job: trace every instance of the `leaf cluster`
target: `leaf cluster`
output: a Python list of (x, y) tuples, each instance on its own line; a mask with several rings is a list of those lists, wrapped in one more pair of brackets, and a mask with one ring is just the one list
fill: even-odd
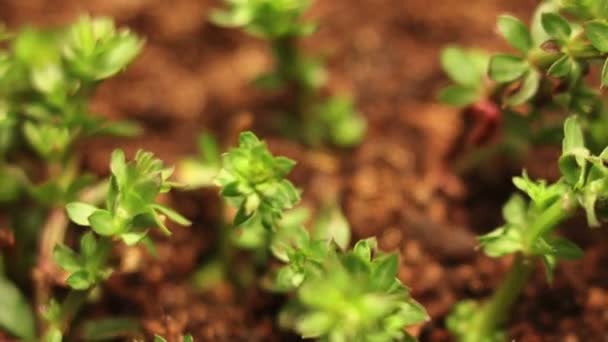
[(174, 169), (164, 167), (161, 160), (154, 158), (152, 153), (140, 150), (136, 154), (133, 162), (127, 163), (123, 150), (115, 150), (112, 154), (110, 168), (112, 174), (110, 178), (110, 188), (108, 192), (105, 209), (101, 209), (86, 203), (78, 202), (69, 203), (66, 207), (70, 219), (75, 223), (82, 226), (88, 226), (100, 236), (117, 237), (128, 245), (133, 245), (141, 241), (146, 235), (149, 227), (158, 227), (165, 235), (171, 235), (164, 222), (166, 217), (180, 225), (190, 225), (188, 220), (170, 208), (155, 202), (156, 198), (159, 194), (168, 192), (175, 184), (168, 180)]
[[(608, 169), (605, 164), (608, 152), (603, 152), (598, 156), (593, 156), (585, 146), (582, 129), (576, 117), (569, 117), (564, 124), (564, 136), (562, 154), (559, 162), (562, 178), (553, 184), (547, 184), (544, 180), (536, 181), (529, 179), (526, 173), (513, 179), (515, 186), (529, 197), (531, 201), (526, 201), (520, 194), (513, 195), (503, 208), (504, 225), (489, 233), (479, 237), (480, 244), (486, 254), (493, 257), (519, 252), (529, 256), (539, 256), (543, 258), (549, 280), (558, 259), (575, 259), (582, 256), (583, 251), (573, 243), (563, 238), (551, 236), (551, 231), (562, 219), (573, 215), (575, 209), (580, 207), (586, 212), (588, 224), (593, 227), (600, 224), (596, 211), (601, 208), (600, 204), (608, 197)], [(546, 226), (539, 226), (539, 221)]]
[(127, 29), (117, 29), (110, 18), (92, 18), (85, 16), (73, 24), (56, 30), (48, 30), (25, 28), (11, 36), (8, 43), (8, 48), (0, 52), (0, 112), (3, 118), (0, 128), (3, 137), (0, 141), (0, 155), (4, 156), (15, 143), (20, 133), (36, 153), (45, 159), (57, 160), (64, 158), (68, 148), (78, 136), (96, 133), (129, 133), (133, 128), (126, 125), (109, 125), (101, 119), (91, 116), (88, 106), (89, 97), (99, 82), (116, 74), (125, 68), (135, 58), (142, 48), (142, 40)]
[(398, 267), (398, 257), (394, 254), (383, 254), (376, 250), (375, 239), (361, 240), (350, 251), (341, 253), (332, 248), (328, 250), (318, 264), (315, 272), (309, 272), (295, 291), (295, 297), (284, 309), (280, 317), (281, 324), (297, 331), (305, 338), (318, 338), (322, 341), (413, 341), (415, 340), (403, 330), (403, 326), (409, 326), (425, 321), (428, 317), (424, 309), (410, 297), (408, 289), (396, 278)]
[(311, 2), (310, 0), (226, 0), (228, 7), (226, 10), (218, 10), (212, 14), (212, 20), (217, 24), (222, 26), (243, 28), (248, 32), (257, 36), (272, 40), (288, 37), (302, 36), (310, 34), (314, 31), (316, 26), (311, 23), (301, 23), (301, 15), (307, 10)]
[(300, 200), (300, 193), (286, 177), (296, 163), (285, 157), (274, 157), (268, 149), (265, 143), (261, 141), (251, 132), (243, 132), (239, 138), (239, 146), (225, 153), (222, 158), (222, 167), (216, 179), (217, 184), (221, 189), (221, 194), (232, 206), (239, 208), (233, 222), (235, 226), (248, 226), (260, 224), (267, 229), (273, 229), (284, 211), (293, 207)]

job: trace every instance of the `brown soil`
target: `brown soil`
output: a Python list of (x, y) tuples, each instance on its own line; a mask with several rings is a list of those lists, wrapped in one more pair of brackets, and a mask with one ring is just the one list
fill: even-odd
[[(506, 48), (493, 32), (496, 15), (504, 11), (528, 18), (536, 0), (501, 1), (493, 0), (456, 1), (390, 0), (318, 0), (309, 16), (322, 24), (319, 31), (303, 43), (308, 49), (328, 56), (331, 92), (350, 92), (369, 121), (369, 133), (363, 145), (352, 151), (327, 150), (313, 151), (277, 135), (270, 128), (271, 116), (279, 107), (274, 96), (255, 91), (247, 82), (270, 65), (270, 56), (264, 43), (233, 30), (219, 29), (205, 20), (217, 3), (207, 0), (59, 0), (0, 1), (0, 18), (12, 28), (23, 24), (49, 25), (67, 22), (82, 12), (110, 15), (147, 38), (146, 50), (128, 71), (102, 87), (95, 101), (95, 110), (111, 118), (127, 117), (144, 123), (146, 134), (133, 140), (100, 139), (84, 145), (85, 167), (106, 175), (110, 150), (119, 146), (131, 152), (138, 148), (150, 149), (169, 162), (194, 151), (194, 138), (203, 128), (215, 132), (227, 146), (242, 129), (253, 129), (267, 139), (273, 151), (299, 161), (292, 180), (304, 190), (304, 203), (316, 208), (327, 196), (338, 196), (358, 238), (376, 235), (383, 249), (401, 253), (400, 278), (412, 288), (413, 296), (423, 303), (432, 317), (431, 322), (412, 330), (424, 341), (450, 341), (444, 326), (445, 315), (458, 299), (487, 297), (504, 273), (509, 261), (486, 258), (474, 250), (476, 233), (487, 231), (500, 223), (500, 205), (513, 189), (509, 180), (522, 166), (502, 163), (462, 181), (450, 172), (444, 161), (466, 131), (458, 111), (435, 103), (435, 93), (446, 81), (439, 68), (438, 53), (443, 46), (453, 43), (495, 50)], [(159, 259), (150, 258), (143, 250), (116, 250), (124, 268), (109, 280), (102, 303), (90, 307), (84, 314), (93, 317), (115, 314), (140, 316), (147, 336), (157, 333), (172, 339), (184, 332), (192, 333), (197, 341), (281, 341), (298, 340), (278, 330), (273, 317), (283, 301), (256, 288), (241, 290), (225, 284), (203, 294), (191, 288), (189, 277), (210, 251), (218, 200), (212, 192), (202, 191), (166, 199), (195, 221), (190, 229), (176, 227), (172, 238), (157, 238)], [(602, 341), (608, 330), (608, 270), (602, 267), (608, 259), (605, 232), (584, 230), (576, 220), (566, 225), (586, 252), (583, 260), (560, 264), (552, 286), (547, 285), (541, 268), (518, 302), (509, 325), (512, 337), (518, 341)], [(551, 174), (539, 156), (526, 165), (537, 174)], [(547, 151), (539, 151), (535, 156), (547, 155)]]

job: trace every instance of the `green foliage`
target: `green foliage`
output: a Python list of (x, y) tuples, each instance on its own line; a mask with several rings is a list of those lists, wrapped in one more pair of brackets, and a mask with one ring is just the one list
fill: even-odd
[(25, 296), (21, 292), (17, 286), (3, 275), (0, 273), (0, 327), (14, 336), (24, 340), (31, 340), (35, 337), (36, 331), (33, 312)]
[(310, 23), (301, 23), (301, 17), (311, 4), (311, 0), (252, 0), (248, 1), (234, 0), (225, 0), (229, 8), (225, 10), (215, 11), (212, 15), (212, 20), (218, 25), (243, 28), (250, 33), (270, 40), (311, 34), (315, 30), (315, 25)]
[(137, 36), (125, 29), (116, 30), (112, 19), (82, 17), (78, 22), (60, 30), (42, 30), (26, 28), (17, 33), (10, 39), (8, 48), (0, 53), (0, 109), (3, 119), (0, 128), (5, 137), (0, 145), (0, 155), (5, 155), (16, 142), (18, 132), (22, 133), (29, 145), (44, 159), (59, 160), (65, 157), (69, 147), (79, 137), (97, 133), (117, 133), (127, 127), (122, 124), (108, 124), (102, 119), (91, 116), (88, 106), (89, 97), (99, 82), (116, 74), (125, 68), (141, 50), (142, 42)]
[(608, 168), (605, 164), (608, 152), (603, 152), (599, 155), (593, 155), (585, 144), (584, 133), (578, 118), (574, 116), (568, 118), (564, 123), (564, 136), (559, 164), (562, 175), (561, 179), (551, 184), (543, 180), (533, 182), (524, 171), (523, 177), (514, 177), (513, 182), (516, 187), (527, 195), (529, 201), (519, 194), (514, 194), (503, 207), (503, 216), (505, 224), (491, 232), (479, 237), (480, 246), (488, 256), (499, 257), (510, 254), (516, 254), (514, 265), (509, 276), (488, 302), (482, 305), (466, 303), (456, 307), (448, 320), (448, 325), (462, 342), (477, 341), (482, 338), (488, 341), (504, 341), (500, 328), (513, 301), (522, 290), (534, 260), (541, 259), (544, 264), (548, 281), (552, 282), (553, 272), (559, 260), (568, 260), (577, 259), (583, 256), (583, 251), (572, 242), (564, 238), (556, 237), (553, 232), (561, 222), (574, 215), (576, 209), (581, 208), (587, 213), (588, 226), (599, 226), (598, 210), (601, 203), (608, 199)]
[(53, 252), (53, 259), (59, 266), (70, 274), (66, 281), (71, 288), (78, 290), (84, 290), (106, 279), (112, 273), (105, 264), (109, 251), (109, 245), (104, 241), (98, 241), (92, 232), (87, 232), (82, 237), (80, 241), (80, 254), (76, 254), (73, 250), (66, 246), (62, 245), (57, 245)]
[(275, 62), (274, 69), (259, 76), (252, 83), (259, 88), (269, 90), (283, 89), (296, 91), (292, 107), (288, 111), (295, 117), (282, 119), (284, 132), (302, 139), (307, 143), (314, 146), (329, 143), (339, 147), (351, 147), (360, 143), (364, 137), (366, 129), (366, 123), (363, 116), (353, 107), (353, 101), (346, 97), (338, 96), (325, 97), (320, 91), (327, 81), (323, 59), (303, 53), (297, 44), (300, 38), (315, 31), (315, 23), (303, 23), (302, 16), (311, 4), (311, 0), (255, 0), (251, 1), (225, 0), (228, 9), (213, 12), (211, 18), (217, 25), (241, 28), (251, 34), (269, 41), (271, 45)]
[(455, 84), (442, 89), (439, 95), (439, 100), (444, 103), (456, 106), (464, 106), (472, 104), (483, 97), (486, 70), (488, 66), (489, 58), (486, 54), (475, 50), (468, 51), (458, 47), (447, 47), (442, 51), (441, 58), (441, 64), (443, 69), (450, 78)]
[[(529, 28), (521, 20), (509, 15), (498, 16), (497, 24), (498, 32), (517, 52), (494, 54), (478, 74), (474, 72), (474, 64), (464, 50), (451, 47), (446, 48), (441, 56), (442, 65), (446, 73), (454, 83), (443, 89), (439, 97), (443, 102), (457, 106), (472, 106), (490, 103), (502, 109), (501, 117), (514, 113), (527, 119), (531, 127), (536, 127), (526, 139), (519, 139), (522, 147), (545, 143), (546, 135), (559, 136), (559, 125), (551, 125), (552, 120), (544, 119), (544, 114), (559, 111), (563, 117), (572, 114), (578, 114), (585, 130), (591, 131), (589, 149), (597, 154), (608, 143), (608, 139), (599, 132), (607, 126), (607, 110), (597, 91), (586, 85), (592, 78), (585, 76), (599, 69), (592, 66), (603, 67), (599, 78), (604, 86), (608, 83), (608, 26), (604, 1), (564, 1), (543, 1), (538, 7)], [(489, 141), (497, 146), (494, 151), (510, 151), (507, 147), (514, 138), (511, 131), (505, 130), (501, 137)], [(486, 82), (477, 82), (486, 72), (490, 79)], [(473, 111), (479, 110), (473, 106)]]
[(396, 255), (381, 253), (375, 250), (375, 240), (361, 240), (350, 252), (340, 253), (330, 250), (319, 265), (317, 270), (308, 274), (296, 291), (296, 296), (285, 308), (280, 317), (280, 322), (284, 326), (295, 330), (305, 338), (318, 338), (322, 341), (412, 341), (415, 340), (403, 330), (404, 326), (417, 324), (428, 319), (425, 310), (410, 297), (408, 289), (402, 285), (396, 277), (398, 266), (398, 260)]
[(110, 180), (110, 187), (106, 203), (106, 209), (102, 209), (80, 202), (69, 203), (66, 208), (70, 218), (74, 223), (84, 226), (90, 226), (93, 231), (102, 236), (113, 236), (120, 237), (127, 245), (134, 245), (143, 239), (150, 227), (157, 227), (167, 235), (171, 235), (164, 222), (167, 218), (181, 225), (190, 225), (188, 220), (170, 208), (155, 202), (156, 197), (160, 194), (168, 192), (174, 184), (167, 180), (172, 175), (173, 169), (164, 167), (162, 161), (155, 159), (151, 152), (137, 151), (133, 162), (127, 164), (124, 154), (121, 150), (115, 150), (112, 155), (110, 168), (112, 172)]
[(221, 195), (233, 206), (239, 208), (234, 220), (234, 226), (249, 226), (260, 224), (268, 229), (273, 229), (284, 211), (290, 208), (299, 201), (300, 196), (298, 191), (286, 177), (296, 163), (286, 157), (274, 157), (268, 149), (265, 143), (261, 141), (251, 132), (245, 132), (240, 135), (238, 148), (233, 149), (222, 156), (222, 168), (217, 177), (217, 183), (221, 188)]

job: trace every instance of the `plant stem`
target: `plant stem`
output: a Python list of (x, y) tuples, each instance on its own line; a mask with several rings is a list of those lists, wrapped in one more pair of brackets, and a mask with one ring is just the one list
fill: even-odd
[(534, 220), (530, 227), (526, 230), (524, 239), (525, 241), (525, 249), (529, 251), (538, 238), (553, 229), (557, 227), (557, 225), (571, 216), (573, 211), (574, 211), (572, 205), (576, 205), (574, 201), (568, 201), (572, 196), (572, 194), (568, 192), (557, 200), (546, 209)]
[(497, 329), (500, 325), (504, 324), (508, 316), (511, 307), (523, 289), (534, 267), (533, 259), (522, 255), (518, 253), (505, 279), (489, 300), (483, 304), (482, 309), (476, 315), (476, 323), (467, 341), (483, 341), (491, 336)]
[(525, 254), (517, 254), (513, 263), (506, 277), (495, 291), (491, 298), (483, 304), (482, 309), (475, 315), (474, 319), (473, 329), (467, 335), (466, 341), (483, 341), (491, 337), (503, 323), (504, 324), (509, 315), (512, 306), (524, 288), (530, 275), (534, 268), (535, 256), (530, 254), (533, 245), (539, 237), (549, 232), (554, 229), (563, 221), (572, 215), (573, 208), (568, 205), (568, 200), (572, 194), (567, 193), (552, 204), (539, 215), (525, 232)]

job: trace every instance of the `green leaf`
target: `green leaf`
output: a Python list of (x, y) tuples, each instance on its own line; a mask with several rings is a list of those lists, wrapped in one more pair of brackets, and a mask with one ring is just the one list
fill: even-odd
[(371, 261), (371, 255), (373, 250), (377, 247), (377, 243), (375, 238), (371, 238), (358, 241), (353, 248), (353, 253), (363, 260), (367, 262)]
[(89, 231), (83, 235), (80, 241), (80, 251), (86, 261), (86, 259), (94, 257), (97, 251), (97, 241), (93, 233)]
[(391, 287), (391, 286), (395, 281), (398, 269), (399, 264), (399, 260), (397, 254), (388, 254), (374, 260), (373, 265), (373, 274), (372, 276), (379, 289), (385, 290)]
[(444, 70), (453, 81), (461, 85), (468, 86), (475, 88), (479, 85), (482, 75), (476, 67), (475, 62), (474, 64), (466, 51), (461, 48), (455, 47), (448, 47), (443, 50), (441, 54), (441, 64)]
[(490, 78), (500, 83), (505, 83), (513, 81), (524, 75), (530, 68), (528, 64), (524, 60), (519, 57), (508, 55), (496, 55), (491, 58), (489, 68), (489, 74)]
[(114, 224), (112, 215), (106, 210), (98, 210), (89, 216), (88, 220), (91, 227), (96, 233), (102, 236), (110, 236), (116, 234), (120, 229), (120, 227), (116, 227)]
[(60, 267), (68, 272), (75, 272), (81, 269), (82, 267), (77, 254), (67, 246), (60, 244), (56, 245), (53, 251), (53, 259)]
[(590, 21), (585, 26), (585, 32), (587, 37), (593, 46), (601, 52), (608, 52), (608, 24), (604, 21)]
[(571, 72), (573, 68), (573, 64), (575, 61), (568, 55), (564, 54), (564, 55), (557, 60), (557, 61), (552, 64), (548, 70), (548, 74), (552, 76), (562, 78), (568, 76)]
[(398, 314), (400, 319), (400, 323), (405, 326), (411, 326), (429, 320), (429, 316), (423, 306), (414, 300), (411, 299), (401, 305)]
[(454, 106), (466, 106), (471, 104), (475, 102), (480, 96), (478, 89), (457, 85), (452, 85), (441, 89), (441, 90), (438, 96), (439, 101)]
[(582, 128), (578, 120), (575, 116), (571, 116), (566, 119), (564, 123), (564, 138), (562, 146), (563, 153), (567, 153), (585, 148), (584, 136)]
[(306, 315), (298, 319), (296, 326), (297, 331), (301, 333), (303, 338), (312, 338), (319, 337), (329, 332), (333, 324), (333, 317), (329, 313), (318, 311)]
[(509, 42), (509, 44), (519, 50), (525, 54), (532, 48), (532, 39), (529, 31), (525, 25), (518, 19), (512, 16), (508, 15), (503, 15), (498, 18), (498, 30), (501, 35)]
[(607, 86), (608, 84), (608, 57), (604, 62), (601, 74), (601, 83), (603, 87)]
[(154, 337), (154, 342), (167, 342), (166, 339), (163, 338), (163, 337), (156, 335)]
[(537, 92), (539, 87), (541, 75), (538, 71), (531, 69), (524, 78), (520, 87), (518, 91), (507, 98), (506, 98), (505, 102), (507, 105), (514, 106), (520, 105), (526, 102), (534, 96)]
[(117, 149), (112, 152), (110, 166), (111, 171), (115, 178), (120, 188), (127, 180), (127, 166), (124, 153), (121, 149)]
[(159, 204), (152, 204), (152, 207), (160, 212), (174, 222), (184, 226), (188, 226), (191, 225), (191, 221), (190, 221), (186, 218), (172, 209), (166, 206)]
[(89, 218), (94, 212), (98, 210), (96, 207), (86, 203), (80, 202), (67, 203), (66, 208), (69, 218), (75, 223), (81, 226), (89, 226)]
[(21, 339), (33, 341), (36, 335), (36, 328), (34, 322), (34, 316), (27, 300), (16, 286), (9, 280), (0, 276), (0, 326), (9, 333)]
[(548, 242), (554, 251), (554, 255), (561, 259), (572, 260), (581, 259), (584, 255), (584, 251), (574, 243), (566, 239), (562, 238), (551, 238)]
[(549, 12), (547, 13), (543, 13), (541, 17), (541, 22), (544, 29), (551, 37), (559, 39), (565, 41), (569, 39), (572, 32), (570, 25), (562, 16), (556, 13)]
[(193, 342), (194, 340), (192, 336), (193, 335), (186, 335), (185, 337), (184, 335), (183, 342)]
[(66, 281), (68, 285), (72, 288), (76, 290), (84, 290), (89, 288), (92, 284), (88, 271), (80, 270), (73, 273), (68, 277)]

